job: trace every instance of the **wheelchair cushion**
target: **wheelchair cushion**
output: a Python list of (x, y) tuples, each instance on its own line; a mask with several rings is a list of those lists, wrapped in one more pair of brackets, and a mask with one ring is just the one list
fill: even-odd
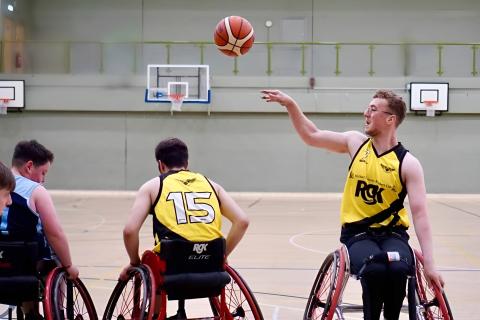
[(163, 286), (167, 293), (169, 300), (188, 299), (215, 296), (219, 295), (223, 287), (230, 282), (230, 276), (224, 271), (225, 238), (219, 238), (208, 242), (192, 242), (181, 239), (165, 239), (161, 241), (161, 247), (160, 256), (161, 260), (165, 261), (165, 271), (162, 275), (163, 279)]
[(9, 241), (0, 241), (0, 277), (19, 275), (36, 275), (36, 266), (38, 259), (38, 244), (35, 242)]
[(169, 300), (190, 299), (216, 296), (220, 295), (221, 291), (231, 279), (227, 272), (206, 272), (202, 273), (188, 273), (173, 275), (169, 275), (165, 276), (163, 286), (167, 293)]
[(225, 238), (219, 238), (208, 242), (192, 242), (184, 240), (176, 239), (175, 240), (165, 239), (161, 241), (161, 245), (160, 258), (166, 262), (166, 266), (165, 275), (188, 273), (220, 272), (224, 271)]
[(0, 277), (0, 304), (18, 305), (22, 302), (27, 301), (38, 301), (40, 296), (40, 280), (35, 276), (29, 275), (31, 276), (20, 276)]

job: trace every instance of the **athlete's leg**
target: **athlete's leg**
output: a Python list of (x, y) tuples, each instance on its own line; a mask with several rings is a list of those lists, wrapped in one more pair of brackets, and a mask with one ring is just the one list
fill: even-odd
[(413, 264), (413, 259), (412, 252), (407, 242), (395, 236), (392, 236), (381, 242), (382, 249), (387, 252), (390, 251), (397, 251), (400, 255), (400, 261), (393, 261), (389, 263), (388, 268), (387, 279), (390, 289), (385, 291), (384, 310), (384, 315), (385, 319), (398, 319), (406, 292), (406, 288), (407, 276), (412, 272)]
[(387, 275), (387, 266), (383, 263), (373, 262), (365, 265), (365, 260), (372, 255), (378, 254), (382, 251), (376, 242), (368, 239), (356, 241), (348, 247), (352, 273), (358, 275), (361, 270), (361, 283), (363, 291), (362, 295), (364, 308), (364, 319), (369, 320), (375, 320), (379, 319), (383, 303), (384, 287)]

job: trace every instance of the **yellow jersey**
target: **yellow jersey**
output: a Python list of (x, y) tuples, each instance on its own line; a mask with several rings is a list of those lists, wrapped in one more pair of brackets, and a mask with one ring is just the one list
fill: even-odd
[(160, 184), (159, 193), (155, 201), (152, 206), (151, 212), (153, 216), (153, 229), (155, 244), (153, 251), (160, 252), (160, 240), (166, 238), (174, 239), (182, 238), (194, 242), (214, 240), (223, 236), (221, 229), (222, 222), (221, 217), (220, 204), (215, 190), (208, 179), (204, 176), (200, 174), (185, 170), (173, 171), (160, 175)]
[(393, 148), (382, 154), (377, 154), (371, 139), (367, 139), (362, 145), (354, 156), (350, 165), (344, 189), (343, 198), (341, 208), (341, 223), (343, 226), (363, 224), (372, 227), (380, 227), (389, 225), (389, 224), (398, 212), (398, 221), (393, 222), (394, 226), (402, 226), (408, 228), (410, 224), (407, 211), (402, 205), (407, 193), (406, 187), (401, 178), (401, 174), (402, 162), (405, 155), (408, 151), (399, 143)]

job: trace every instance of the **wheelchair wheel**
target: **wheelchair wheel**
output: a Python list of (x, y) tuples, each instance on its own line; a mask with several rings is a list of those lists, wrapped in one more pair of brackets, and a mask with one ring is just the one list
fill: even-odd
[(340, 296), (343, 289), (345, 274), (345, 257), (341, 250), (337, 250), (334, 252), (329, 254), (324, 261), (317, 275), (310, 293), (304, 315), (304, 320), (314, 320), (319, 319), (331, 320), (335, 315)]
[(45, 311), (44, 311), (46, 319), (60, 320), (67, 319), (79, 320), (88, 319), (97, 320), (98, 318), (93, 302), (86, 288), (79, 278), (73, 281), (68, 279), (68, 274), (62, 268), (55, 268), (49, 275), (47, 278), (45, 290)]
[(417, 314), (419, 319), (432, 320), (440, 319), (447, 320), (453, 320), (452, 313), (446, 296), (442, 289), (433, 285), (429, 285), (425, 276), (422, 255), (415, 249), (416, 263), (416, 276), (417, 284), (416, 288), (419, 301), (419, 305), (417, 307)]
[(117, 283), (108, 301), (103, 317), (104, 320), (116, 319), (123, 320), (128, 319), (143, 320), (152, 319), (155, 305), (155, 289), (153, 283), (153, 276), (148, 266), (143, 265), (138, 267), (132, 267), (128, 272), (128, 279), (124, 281), (120, 280)]
[[(233, 319), (258, 320), (264, 320), (263, 316), (259, 306), (252, 292), (245, 281), (235, 269), (227, 265), (226, 267), (226, 271), (232, 279), (225, 287), (225, 299), (228, 310)], [(220, 297), (210, 298), (210, 303), (214, 316), (218, 317), (220, 313)]]

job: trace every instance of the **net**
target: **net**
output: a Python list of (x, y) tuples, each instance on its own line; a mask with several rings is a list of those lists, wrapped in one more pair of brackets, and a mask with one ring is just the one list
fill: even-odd
[(430, 117), (434, 117), (436, 112), (436, 106), (438, 103), (438, 101), (434, 100), (425, 100), (424, 102), (426, 109), (426, 116)]
[(181, 108), (183, 103), (184, 95), (182, 94), (170, 94), (169, 97), (171, 104), (171, 108), (170, 110), (171, 112), (176, 111), (181, 111)]
[(10, 101), (10, 99), (6, 98), (0, 98), (0, 103), (1, 101), (0, 108), (0, 115), (6, 115), (8, 110), (8, 105)]

